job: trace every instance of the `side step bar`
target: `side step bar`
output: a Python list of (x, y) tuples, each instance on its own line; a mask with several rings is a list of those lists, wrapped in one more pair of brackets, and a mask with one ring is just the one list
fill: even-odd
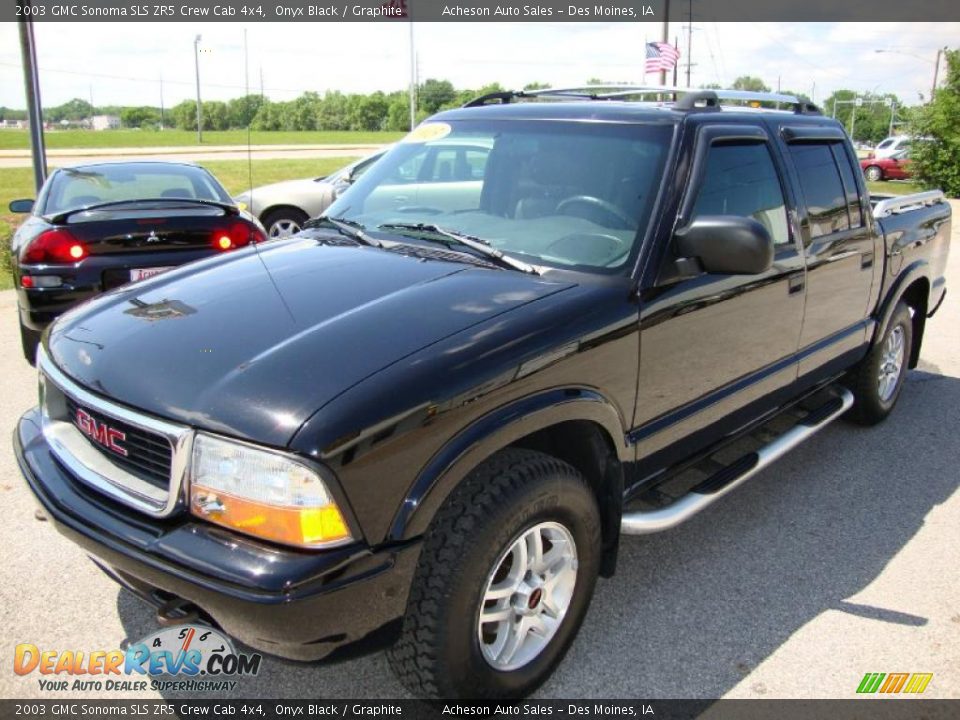
[(795, 426), (755, 452), (749, 453), (710, 477), (684, 496), (663, 508), (655, 510), (628, 512), (623, 515), (621, 522), (621, 534), (640, 535), (656, 533), (676, 527), (704, 509), (780, 458), (847, 411), (855, 401), (852, 394), (847, 388), (837, 388), (838, 396), (810, 413)]

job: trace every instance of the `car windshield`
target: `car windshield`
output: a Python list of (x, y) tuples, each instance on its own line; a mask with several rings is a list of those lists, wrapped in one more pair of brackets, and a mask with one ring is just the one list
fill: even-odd
[(210, 174), (201, 168), (185, 165), (138, 163), (119, 163), (62, 169), (53, 176), (43, 206), (43, 214), (52, 214), (100, 203), (130, 200), (163, 198), (174, 199), (195, 199), (231, 203), (229, 196)]
[(326, 216), (350, 221), (371, 232), (416, 234), (415, 225), (438, 227), (484, 241), (497, 250), (535, 264), (592, 271), (614, 271), (628, 261), (647, 222), (660, 184), (673, 127), (669, 123), (625, 124), (561, 121), (433, 121), (420, 126), (375, 164), (327, 210)]

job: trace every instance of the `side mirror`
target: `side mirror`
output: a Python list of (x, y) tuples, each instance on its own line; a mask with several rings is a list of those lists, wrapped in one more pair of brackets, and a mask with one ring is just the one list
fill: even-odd
[(31, 213), (34, 205), (34, 200), (30, 199), (17, 199), (19, 200), (14, 200), (9, 203), (9, 210), (13, 213)]
[(687, 226), (677, 231), (674, 236), (679, 257), (697, 258), (705, 272), (721, 274), (759, 274), (768, 270), (772, 265), (774, 254), (773, 240), (768, 230), (759, 222), (751, 218), (738, 216), (701, 216), (696, 218)]

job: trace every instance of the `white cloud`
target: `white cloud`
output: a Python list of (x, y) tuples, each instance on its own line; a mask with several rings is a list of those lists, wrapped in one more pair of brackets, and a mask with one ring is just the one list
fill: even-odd
[[(929, 93), (936, 49), (960, 38), (960, 23), (716, 23), (694, 19), (692, 84), (728, 83), (741, 74), (759, 75), (770, 85), (804, 92), (815, 90), (818, 100), (840, 87), (864, 91), (894, 92), (911, 104)], [(226, 99), (242, 93), (244, 86), (243, 26), (238, 23), (41, 23), (36, 25), (43, 103), (54, 106), (74, 97), (93, 98), (95, 104), (159, 104), (161, 75), (164, 82), (164, 102), (168, 107), (194, 95), (193, 37), (203, 34), (201, 65), (202, 92), (204, 99)], [(512, 88), (534, 80), (561, 85), (580, 84), (590, 78), (642, 82), (643, 43), (660, 37), (660, 25), (655, 23), (417, 23), (415, 29), (420, 77), (447, 78), (460, 87), (475, 87), (495, 81)], [(288, 23), (262, 23), (248, 28), (250, 90), (259, 91), (261, 68), (267, 96), (287, 100), (305, 91), (335, 89), (360, 92), (405, 89), (409, 79), (408, 28), (404, 23)], [(17, 26), (11, 22), (0, 24), (0, 105), (24, 107)], [(680, 36), (681, 51), (686, 55), (686, 39), (681, 23), (670, 27), (670, 37)], [(896, 50), (908, 54), (876, 53), (876, 49)], [(680, 81), (684, 83), (685, 57), (681, 59)]]

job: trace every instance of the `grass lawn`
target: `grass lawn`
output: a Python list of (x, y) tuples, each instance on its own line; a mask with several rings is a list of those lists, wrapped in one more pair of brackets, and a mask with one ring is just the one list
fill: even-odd
[[(196, 133), (191, 131), (171, 130), (158, 131), (130, 129), (100, 131), (80, 130), (50, 130), (44, 134), (47, 149), (84, 148), (109, 148), (163, 146), (197, 146)], [(249, 138), (253, 145), (302, 144), (386, 144), (400, 139), (404, 133), (392, 132), (328, 131), (305, 132), (293, 131), (252, 131)], [(208, 131), (203, 133), (203, 145), (247, 145), (247, 130), (231, 130), (227, 131)], [(0, 130), (0, 149), (29, 149), (29, 133), (25, 130)]]
[[(10, 270), (10, 238), (23, 217), (8, 212), (8, 204), (12, 199), (34, 197), (32, 168), (0, 168), (0, 289), (9, 289), (12, 285)], [(289, 179), (327, 175), (351, 162), (353, 157), (338, 158), (257, 160), (253, 161), (253, 184), (257, 186)], [(210, 161), (202, 164), (215, 174), (230, 193), (236, 194), (249, 188), (247, 160), (233, 161)], [(905, 194), (919, 191), (918, 187), (909, 181), (867, 183), (871, 192), (885, 194)]]
[[(8, 289), (12, 287), (10, 268), (10, 242), (13, 232), (25, 216), (9, 213), (8, 206), (13, 199), (35, 197), (32, 168), (0, 168), (0, 289)], [(262, 185), (289, 179), (327, 175), (351, 162), (353, 157), (338, 158), (254, 160), (252, 164), (254, 186)], [(232, 195), (250, 188), (247, 160), (230, 161), (211, 161), (203, 163), (221, 182)]]

